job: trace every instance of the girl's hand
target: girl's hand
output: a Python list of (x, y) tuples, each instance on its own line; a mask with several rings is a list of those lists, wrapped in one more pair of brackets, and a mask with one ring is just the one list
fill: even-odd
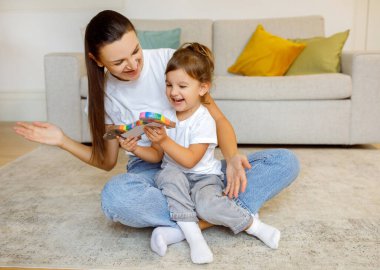
[(23, 122), (17, 122), (13, 128), (17, 134), (21, 135), (26, 139), (32, 141), (50, 145), (63, 146), (64, 134), (60, 128), (52, 124), (43, 122), (34, 122), (31, 124)]
[(234, 197), (234, 198), (238, 198), (239, 191), (244, 192), (246, 188), (247, 184), (247, 180), (246, 176), (245, 169), (250, 169), (251, 166), (247, 159), (244, 155), (238, 154), (227, 160), (226, 159), (227, 165), (226, 171), (227, 179), (227, 185), (225, 189), (225, 193), (230, 199)]
[(137, 144), (137, 143), (140, 138), (141, 137), (135, 137), (131, 136), (127, 138), (121, 137), (118, 136), (117, 138), (121, 147), (129, 152), (131, 152), (133, 153), (136, 149), (138, 145)]
[(159, 145), (168, 137), (166, 131), (165, 127), (161, 126), (162, 127), (152, 127), (146, 126), (148, 127), (144, 127), (144, 131), (146, 135), (151, 142), (159, 144)]

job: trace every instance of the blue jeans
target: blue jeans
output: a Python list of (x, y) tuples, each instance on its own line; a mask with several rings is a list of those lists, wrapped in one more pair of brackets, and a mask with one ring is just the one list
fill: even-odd
[[(103, 211), (108, 219), (136, 228), (147, 227), (167, 226), (176, 227), (176, 223), (171, 220), (166, 198), (157, 187), (154, 180), (155, 175), (160, 169), (161, 163), (148, 163), (138, 158), (132, 156), (127, 165), (127, 173), (120, 174), (115, 176), (105, 185), (101, 194), (101, 202)], [(297, 158), (291, 151), (284, 149), (275, 149), (256, 152), (247, 156), (252, 168), (246, 171), (248, 183), (245, 193), (239, 193), (239, 197), (235, 200), (237, 204), (247, 209), (253, 214), (257, 213), (261, 206), (267, 201), (273, 197), (295, 180), (299, 172), (299, 163)], [(226, 166), (225, 161), (222, 161), (222, 170), (225, 174)]]

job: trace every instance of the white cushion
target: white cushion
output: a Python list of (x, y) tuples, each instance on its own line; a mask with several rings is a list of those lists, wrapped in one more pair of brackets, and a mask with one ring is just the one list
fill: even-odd
[(211, 90), (211, 94), (214, 99), (221, 100), (334, 100), (350, 98), (352, 93), (352, 87), (351, 76), (338, 73), (336, 74), (321, 74), (315, 75), (293, 76), (263, 77), (231, 76), (216, 76)]

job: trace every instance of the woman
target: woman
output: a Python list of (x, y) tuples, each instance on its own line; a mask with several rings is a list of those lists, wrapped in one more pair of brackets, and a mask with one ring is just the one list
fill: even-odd
[[(126, 124), (137, 120), (141, 111), (152, 111), (160, 113), (171, 108), (165, 94), (165, 68), (174, 51), (170, 49), (142, 50), (140, 46), (132, 23), (122, 15), (116, 12), (107, 10), (99, 13), (91, 20), (86, 29), (85, 40), (85, 55), (89, 86), (88, 109), (89, 122), (93, 141), (91, 146), (86, 146), (73, 140), (65, 135), (61, 129), (51, 124), (38, 122), (31, 124), (19, 122), (15, 127), (16, 132), (27, 139), (42, 143), (59, 146), (90, 165), (110, 171), (117, 162), (119, 147), (119, 140), (104, 140), (103, 135), (108, 128), (115, 124)], [(291, 183), (298, 176), (299, 168), (297, 159), (293, 153), (285, 149), (263, 151), (244, 156), (238, 153), (234, 130), (217, 106), (211, 96), (207, 95), (206, 107), (217, 124), (218, 142), (225, 159), (222, 169), (225, 175), (225, 193), (239, 205), (249, 210), (252, 214), (256, 214), (263, 204)], [(162, 227), (152, 235), (152, 241), (161, 246), (161, 255), (165, 254), (165, 246), (183, 240), (184, 236), (181, 231), (171, 219), (166, 200), (154, 182), (154, 176), (160, 168), (160, 163), (148, 163), (134, 156), (130, 156), (127, 166), (127, 173), (115, 176), (106, 184), (102, 192), (102, 210), (109, 219), (134, 227)], [(149, 141), (139, 140), (139, 145), (148, 145)], [(127, 138), (128, 142), (139, 138)]]

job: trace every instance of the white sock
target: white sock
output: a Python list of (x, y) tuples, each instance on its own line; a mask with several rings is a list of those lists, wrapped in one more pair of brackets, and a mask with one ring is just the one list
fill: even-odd
[(167, 250), (167, 246), (181, 241), (185, 239), (185, 237), (181, 229), (177, 228), (169, 227), (158, 227), (153, 230), (151, 237), (151, 249), (156, 253), (161, 256), (165, 255)]
[(281, 234), (279, 230), (273, 227), (262, 222), (254, 215), (252, 215), (253, 219), (252, 225), (245, 231), (249, 234), (254, 236), (258, 238), (262, 241), (268, 246), (273, 249), (277, 249), (278, 247), (279, 242)]
[(213, 260), (213, 255), (205, 240), (197, 223), (195, 222), (176, 222), (182, 230), (184, 234), (186, 239), (189, 244), (191, 252), (191, 258), (193, 263), (200, 264), (211, 263)]

